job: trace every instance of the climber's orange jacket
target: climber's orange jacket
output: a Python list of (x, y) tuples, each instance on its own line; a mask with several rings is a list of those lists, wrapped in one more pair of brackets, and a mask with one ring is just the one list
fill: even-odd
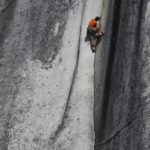
[(95, 19), (91, 19), (89, 23), (89, 27), (92, 27), (93, 28), (97, 26), (97, 21)]

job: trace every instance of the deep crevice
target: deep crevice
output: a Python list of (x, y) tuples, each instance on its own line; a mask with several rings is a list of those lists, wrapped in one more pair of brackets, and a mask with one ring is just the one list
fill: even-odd
[(75, 66), (74, 70), (71, 84), (68, 96), (66, 105), (65, 110), (63, 114), (62, 120), (60, 124), (58, 126), (57, 130), (55, 132), (54, 137), (51, 138), (52, 142), (50, 145), (52, 145), (52, 147), (53, 147), (58, 137), (65, 127), (65, 123), (67, 116), (68, 112), (68, 108), (71, 96), (72, 96), (72, 93), (75, 79), (77, 72), (79, 61), (80, 52), (81, 38), (82, 27), (83, 21), (84, 12), (86, 3), (86, 0), (85, 0), (83, 6), (82, 14), (81, 19), (80, 29), (78, 30), (80, 30), (79, 35), (78, 46), (77, 57)]
[(103, 132), (105, 127), (105, 123), (107, 115), (107, 111), (109, 102), (109, 95), (111, 83), (111, 77), (113, 68), (113, 64), (115, 56), (115, 48), (116, 46), (119, 27), (120, 15), (121, 4), (121, 0), (116, 0), (115, 3), (116, 3), (113, 14), (113, 22), (111, 38), (111, 44), (109, 52), (109, 57), (107, 65), (105, 81), (103, 97), (103, 101), (102, 112), (100, 122), (101, 122), (100, 125), (100, 131), (99, 135), (101, 135), (101, 137), (99, 137), (99, 141), (100, 140), (102, 139), (104, 134)]
[[(134, 122), (136, 118), (138, 118), (137, 114), (138, 110), (137, 103), (133, 110), (131, 110), (131, 112), (124, 122), (119, 124), (112, 133), (109, 131), (107, 132), (108, 128), (107, 130), (108, 125), (106, 124), (108, 119), (108, 113), (110, 113), (109, 107), (111, 107), (110, 102), (112, 105), (112, 98), (110, 101), (110, 95), (113, 93), (110, 93), (113, 85), (112, 81), (112, 77), (114, 68), (114, 62), (116, 58), (116, 47), (118, 44), (118, 40), (120, 28), (120, 20), (122, 16), (122, 10), (121, 10), (123, 2), (122, 0), (114, 0), (113, 16), (112, 22), (113, 22), (111, 30), (112, 32), (110, 38), (110, 48), (108, 49), (109, 53), (107, 65), (106, 69), (106, 73), (104, 85), (104, 89), (103, 96), (101, 100), (102, 102), (101, 106), (102, 110), (100, 110), (100, 119), (98, 123), (99, 125), (99, 133), (96, 133), (96, 137), (95, 144), (95, 150), (99, 150), (99, 146), (107, 144), (120, 134), (121, 132)], [(136, 24), (134, 32), (132, 36), (133, 36), (133, 43), (134, 41), (133, 52), (134, 56), (130, 59), (131, 61), (131, 71), (130, 69), (131, 74), (129, 78), (132, 81), (131, 86), (134, 86), (135, 90), (131, 91), (131, 92), (135, 92), (133, 95), (133, 93), (129, 96), (135, 95), (134, 96), (133, 98), (138, 99), (138, 103), (140, 100), (140, 93), (138, 93), (137, 87), (140, 88), (138, 79), (139, 80), (141, 76), (141, 72), (139, 70), (140, 66), (138, 66), (139, 61), (141, 52), (141, 39), (140, 34), (141, 36), (141, 30), (142, 18), (144, 10), (143, 11), (144, 6), (144, 2), (141, 0), (137, 2), (138, 6), (137, 9), (135, 15), (134, 13), (134, 17), (136, 17), (136, 21), (135, 24)], [(131, 75), (135, 75), (135, 79), (131, 79), (134, 77)], [(128, 87), (132, 90), (133, 87)], [(115, 120), (117, 118), (110, 118)], [(127, 107), (131, 107), (129, 102), (129, 106)], [(106, 146), (107, 148), (110, 146)], [(119, 42), (121, 41), (120, 39)], [(132, 45), (132, 40), (131, 43)], [(143, 113), (139, 114), (140, 115)]]

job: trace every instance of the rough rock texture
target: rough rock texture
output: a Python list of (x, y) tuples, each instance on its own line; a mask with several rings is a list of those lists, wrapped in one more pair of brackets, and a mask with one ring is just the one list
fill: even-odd
[[(57, 62), (53, 63), (62, 47), (62, 41), (66, 25), (70, 11), (79, 4), (74, 0), (63, 0), (61, 1), (57, 0), (53, 1), (45, 0), (44, 1), (38, 0), (1, 0), (0, 3), (0, 150), (15, 149), (15, 150), (32, 149), (48, 149), (52, 134), (50, 131), (55, 130), (56, 124), (61, 117), (58, 113), (62, 114), (61, 110), (59, 109), (65, 106), (60, 102), (66, 99), (70, 85), (73, 69), (69, 72), (69, 67), (74, 68), (74, 63), (71, 67), (69, 63), (70, 59), (74, 62), (74, 54), (72, 51), (72, 58), (64, 57), (62, 58), (68, 60), (67, 64), (59, 55)], [(61, 63), (69, 65), (59, 65)], [(57, 110), (55, 115), (53, 110)], [(50, 69), (54, 67), (54, 71)], [(73, 49), (76, 55), (76, 50)], [(52, 118), (54, 119), (52, 124)]]
[(111, 1), (105, 0), (103, 4), (104, 11), (103, 14), (103, 22), (105, 25), (104, 33), (105, 31), (105, 36), (99, 49), (96, 54), (95, 67), (95, 114), (94, 112), (95, 120), (95, 125), (96, 137), (95, 150), (150, 150), (150, 60), (150, 31), (150, 0), (113, 0)]
[(103, 0), (103, 7), (100, 0), (1, 0), (0, 3), (0, 150), (90, 150), (94, 149), (94, 135), (93, 112), (94, 93), (93, 86), (93, 68), (94, 56), (91, 52), (88, 44), (83, 41), (86, 34), (86, 27), (89, 19), (100, 14), (101, 6), (103, 9), (102, 16), (105, 35), (99, 48), (96, 54), (95, 67), (95, 109), (94, 113), (95, 119), (95, 131), (96, 137), (95, 150), (150, 150), (150, 106), (150, 57), (150, 32), (149, 28), (150, 24), (150, 0)]
[(95, 142), (93, 113), (94, 101), (94, 56), (90, 49), (89, 43), (85, 43), (84, 39), (86, 35), (86, 29), (89, 19), (100, 14), (101, 5), (101, 1), (97, 0), (93, 1), (94, 0), (0, 0), (0, 150), (90, 150), (94, 149), (94, 140)]

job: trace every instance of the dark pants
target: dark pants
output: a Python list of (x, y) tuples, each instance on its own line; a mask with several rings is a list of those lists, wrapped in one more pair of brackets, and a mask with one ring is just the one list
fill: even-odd
[(95, 31), (89, 30), (87, 27), (87, 35), (90, 42), (91, 50), (93, 47), (96, 48), (97, 42), (98, 39), (96, 35), (98, 33)]

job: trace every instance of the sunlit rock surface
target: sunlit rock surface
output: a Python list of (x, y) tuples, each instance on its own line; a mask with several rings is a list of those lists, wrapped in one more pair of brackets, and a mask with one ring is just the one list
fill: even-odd
[(93, 0), (1, 0), (0, 3), (0, 150), (90, 150), (94, 149), (94, 139), (95, 141), (94, 128), (93, 110), (94, 104), (94, 55), (90, 50), (89, 44), (84, 42), (87, 24), (90, 18), (94, 17), (100, 14), (101, 6), (101, 1), (97, 0), (93, 3)]
[(97, 52), (96, 56), (95, 69), (95, 121), (96, 140), (95, 147), (96, 150), (150, 150), (150, 41), (150, 0), (112, 0), (111, 2), (108, 0), (104, 0), (103, 7), (103, 20), (105, 36), (100, 47)]

